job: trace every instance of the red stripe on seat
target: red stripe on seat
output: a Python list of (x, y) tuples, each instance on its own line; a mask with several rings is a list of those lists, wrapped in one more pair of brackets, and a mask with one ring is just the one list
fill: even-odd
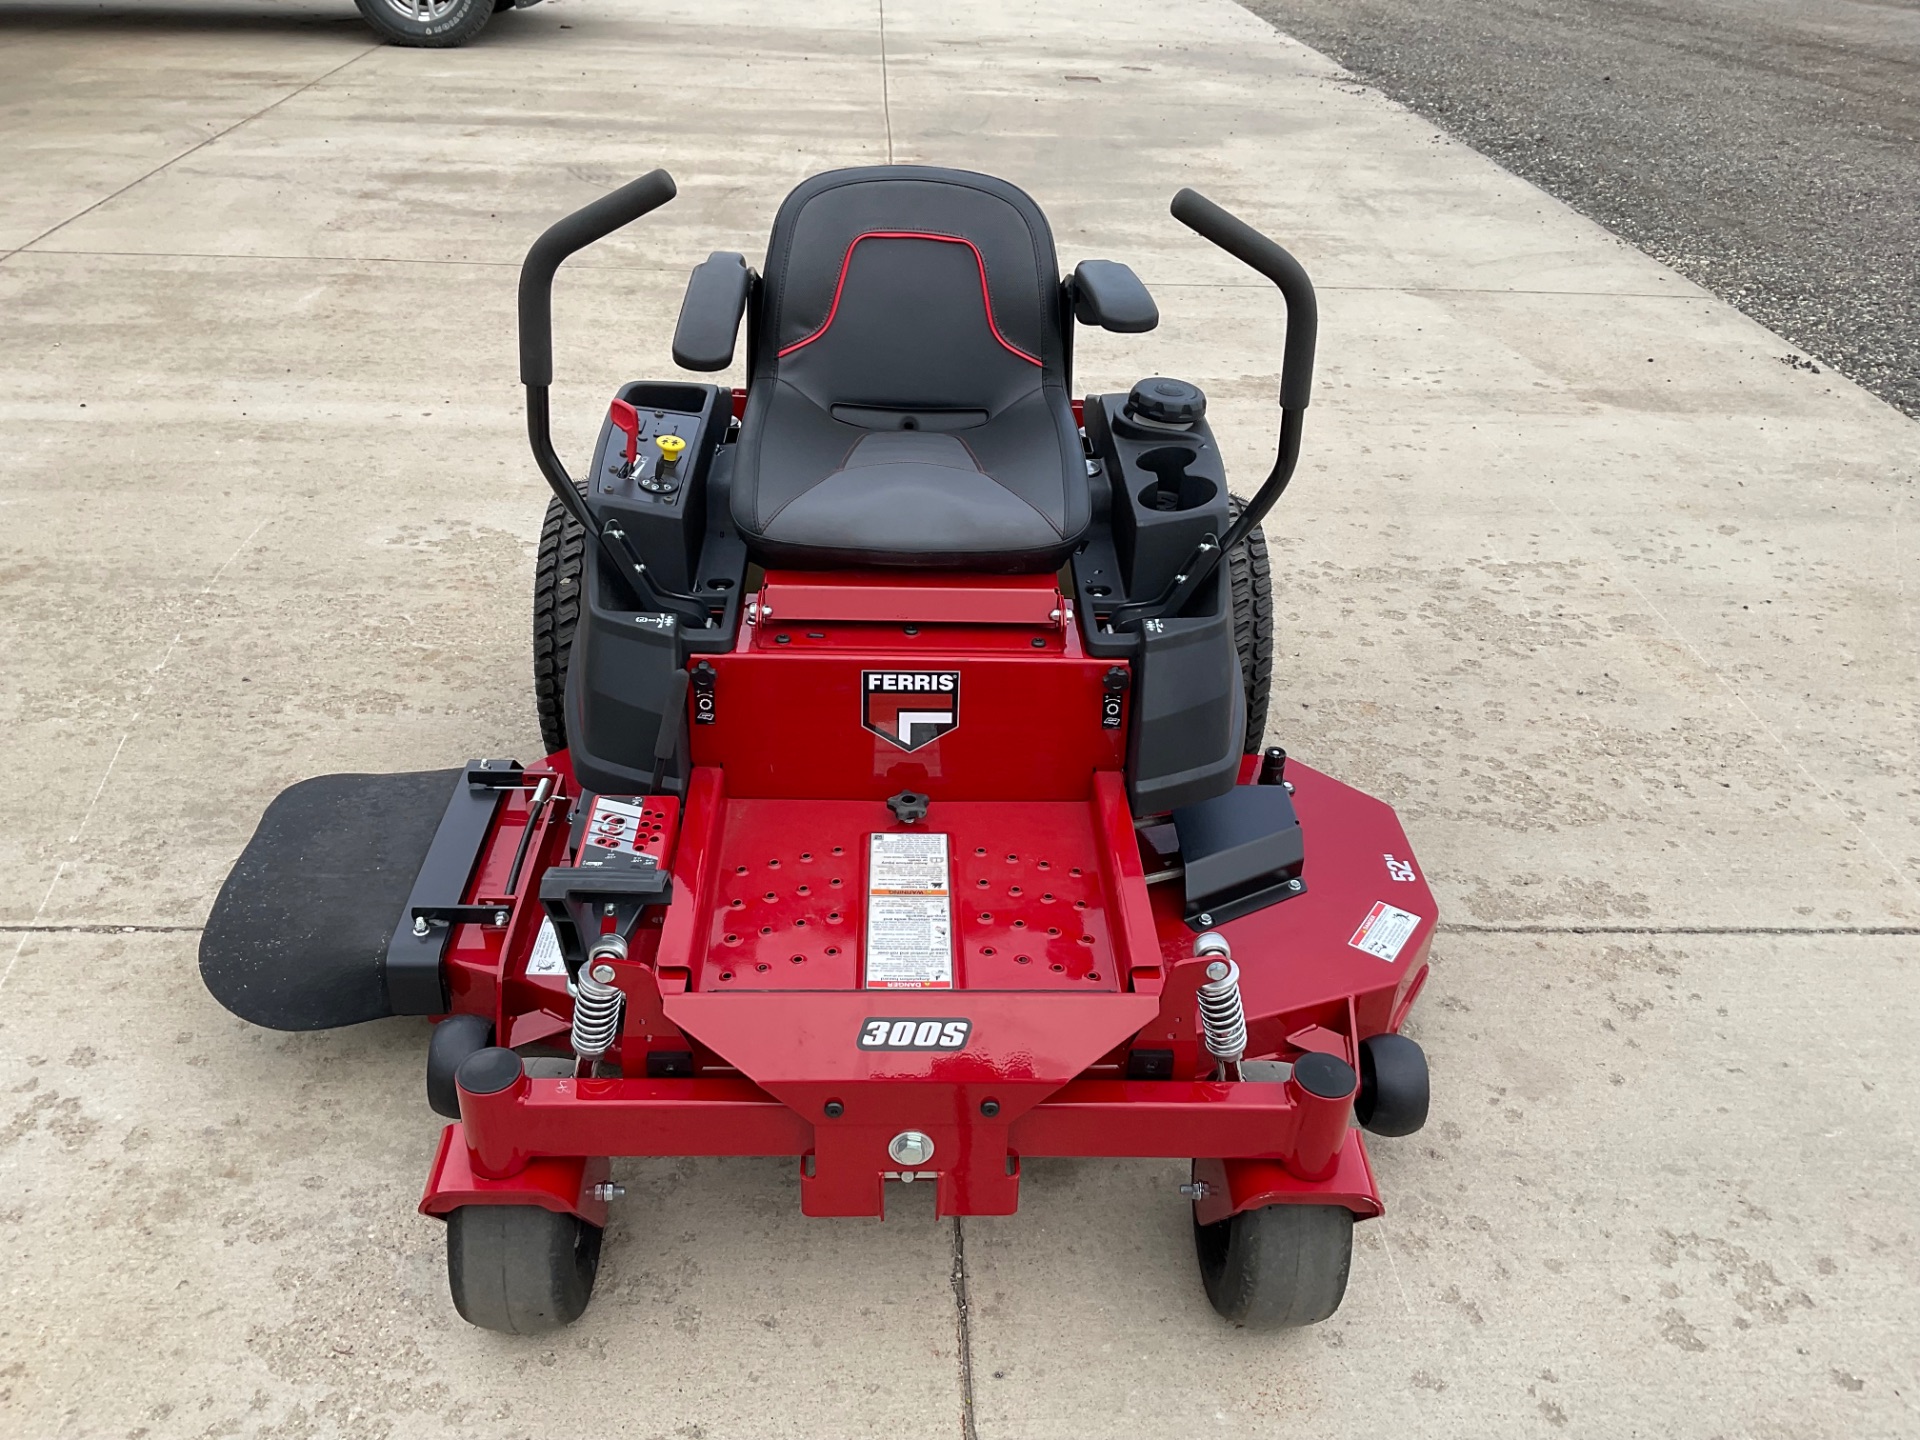
[(1009, 342), (1000, 331), (994, 318), (983, 257), (974, 242), (961, 237), (926, 232), (884, 231), (862, 233), (850, 242), (844, 255), (832, 303), (826, 320), (812, 333), (777, 352), (780, 359), (820, 338), (830, 327), (837, 312), (854, 249), (861, 241), (875, 238), (927, 240), (965, 245), (973, 253), (979, 272), (984, 310), (990, 331), (1001, 346), (1019, 358), (1038, 367), (1043, 362)]

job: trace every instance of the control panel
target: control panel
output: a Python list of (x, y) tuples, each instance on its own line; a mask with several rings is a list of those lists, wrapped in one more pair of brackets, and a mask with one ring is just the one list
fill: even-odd
[(603, 522), (618, 522), (659, 584), (684, 593), (694, 589), (707, 522), (707, 481), (715, 453), (724, 438), (731, 416), (731, 393), (718, 387), (664, 382), (634, 382), (622, 387), (611, 404), (595, 456), (589, 500)]
[(642, 410), (622, 398), (614, 400), (609, 409), (609, 423), (618, 436), (618, 442), (609, 447), (597, 489), (600, 494), (670, 501), (683, 490), (690, 466), (685, 463), (691, 446), (698, 437), (702, 419), (699, 414), (662, 409)]

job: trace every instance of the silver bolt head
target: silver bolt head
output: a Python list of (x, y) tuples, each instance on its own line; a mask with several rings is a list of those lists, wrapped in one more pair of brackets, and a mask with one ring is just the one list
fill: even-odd
[(892, 1159), (903, 1167), (918, 1168), (930, 1160), (934, 1152), (934, 1142), (927, 1134), (916, 1130), (908, 1130), (900, 1133), (889, 1143), (888, 1152)]
[(1229, 973), (1229, 967), (1225, 962), (1217, 960), (1212, 962), (1206, 967), (1206, 974), (1211, 981), (1219, 981), (1225, 979)]
[(424, 936), (428, 934), (430, 928), (429, 923), (424, 916), (414, 918), (412, 933), (416, 936)]
[(602, 983), (610, 983), (615, 979), (617, 972), (611, 964), (601, 963), (595, 965), (591, 971), (592, 978)]
[(623, 1198), (626, 1192), (623, 1185), (612, 1182), (601, 1182), (590, 1187), (589, 1193), (592, 1198), (602, 1201), (608, 1201)]
[(1195, 1200), (1207, 1198), (1211, 1193), (1211, 1186), (1206, 1182), (1192, 1182), (1180, 1184), (1179, 1193), (1184, 1197)]

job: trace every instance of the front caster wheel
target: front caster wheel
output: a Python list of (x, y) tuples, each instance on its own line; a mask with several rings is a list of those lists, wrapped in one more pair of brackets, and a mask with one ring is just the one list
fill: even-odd
[(462, 1318), (477, 1326), (508, 1334), (532, 1334), (556, 1329), (576, 1319), (585, 1310), (594, 1285), (603, 1231), (573, 1215), (525, 1205), (468, 1205), (452, 1210), (447, 1217), (448, 1273), (452, 1299)]
[(1332, 1316), (1343, 1298), (1351, 1262), (1353, 1215), (1340, 1206), (1281, 1204), (1245, 1211), (1215, 1224), (1194, 1223), (1197, 1256), (1208, 1298), (1219, 1315), (1247, 1329), (1267, 1331), (1311, 1325)]

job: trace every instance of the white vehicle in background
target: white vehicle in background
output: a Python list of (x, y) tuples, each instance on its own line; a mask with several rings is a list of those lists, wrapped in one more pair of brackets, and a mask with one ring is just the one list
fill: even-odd
[(391, 43), (410, 46), (444, 48), (462, 45), (476, 36), (496, 11), (530, 6), (539, 0), (356, 0), (359, 10), (371, 26)]

